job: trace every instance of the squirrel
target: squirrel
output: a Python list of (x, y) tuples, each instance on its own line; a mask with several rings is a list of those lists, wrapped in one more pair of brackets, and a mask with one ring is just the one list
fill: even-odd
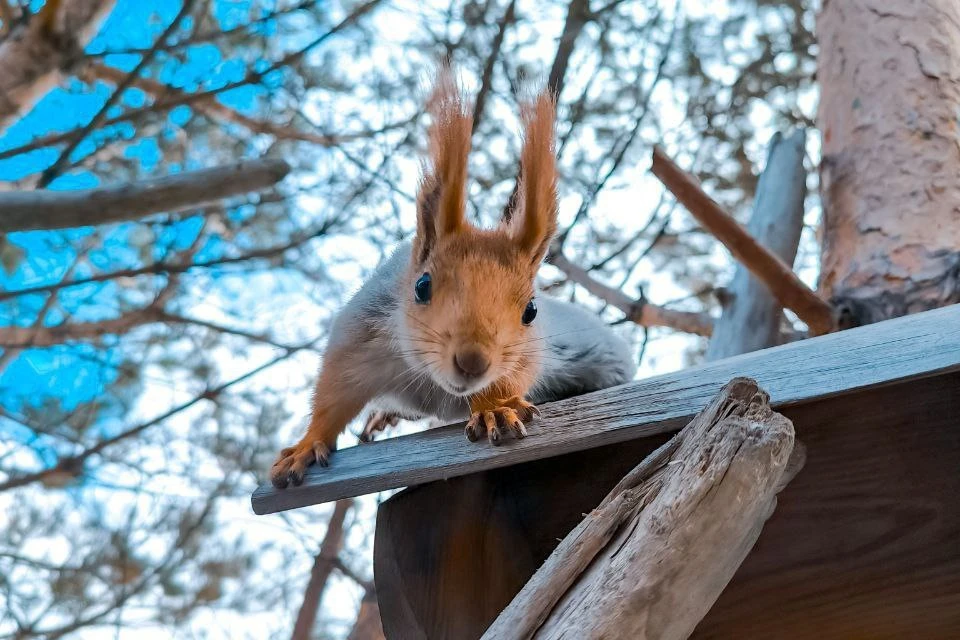
[(558, 200), (554, 132), (555, 100), (547, 90), (522, 108), (523, 138), (517, 196), (513, 214), (492, 229), (480, 229), (466, 220), (467, 158), (471, 143), (472, 115), (449, 68), (441, 68), (427, 107), (433, 119), (428, 134), (429, 146), (417, 197), (417, 224), (414, 239), (401, 244), (390, 258), (380, 265), (334, 320), (315, 389), (312, 414), (306, 434), (296, 445), (282, 450), (270, 473), (276, 488), (302, 484), (306, 468), (314, 463), (326, 466), (340, 432), (368, 406), (377, 408), (375, 422), (390, 424), (397, 418), (433, 417), (446, 421), (468, 418), (465, 434), (473, 442), (484, 436), (495, 446), (510, 434), (519, 439), (527, 435), (526, 426), (539, 413), (534, 404), (618, 385), (632, 379), (636, 370), (631, 347), (596, 316), (575, 305), (535, 293), (534, 281), (557, 227)]

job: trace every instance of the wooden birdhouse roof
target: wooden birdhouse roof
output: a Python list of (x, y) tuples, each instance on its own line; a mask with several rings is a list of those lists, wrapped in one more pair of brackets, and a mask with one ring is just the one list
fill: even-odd
[(266, 514), (401, 487), (411, 486), (635, 439), (678, 429), (704, 406), (723, 384), (737, 376), (753, 377), (770, 394), (775, 409), (960, 370), (960, 304), (949, 307), (771, 348), (541, 406), (542, 420), (533, 424), (526, 439), (495, 447), (465, 440), (462, 423), (336, 451), (328, 468), (311, 467), (302, 486), (278, 490), (265, 483), (251, 497), (255, 514)]

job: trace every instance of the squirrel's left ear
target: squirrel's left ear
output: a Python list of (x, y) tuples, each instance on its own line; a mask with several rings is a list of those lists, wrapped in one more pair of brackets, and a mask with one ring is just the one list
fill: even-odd
[(524, 253), (528, 254), (532, 265), (535, 270), (544, 258), (557, 227), (557, 180), (554, 135), (555, 113), (555, 99), (548, 91), (544, 91), (533, 103), (522, 106), (522, 115), (524, 127), (524, 139), (520, 162), (520, 179), (517, 202), (518, 208), (510, 223), (511, 232)]
[(417, 200), (417, 230), (414, 242), (414, 256), (418, 263), (423, 263), (440, 237), (458, 232), (467, 224), (465, 216), (466, 197), (467, 159), (471, 143), (472, 115), (470, 107), (464, 102), (456, 79), (450, 68), (445, 65), (439, 69), (433, 92), (428, 103), (429, 111), (433, 119), (429, 133), (429, 157), (424, 169)]

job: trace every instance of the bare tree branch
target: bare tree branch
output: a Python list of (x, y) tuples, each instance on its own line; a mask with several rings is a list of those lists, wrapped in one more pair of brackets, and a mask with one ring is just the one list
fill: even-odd
[(642, 300), (633, 300), (621, 291), (595, 280), (586, 270), (570, 261), (561, 253), (554, 253), (548, 256), (548, 262), (563, 271), (569, 280), (581, 286), (590, 293), (625, 313), (628, 319), (641, 326), (648, 327), (661, 326), (688, 333), (709, 337), (712, 333), (713, 321), (709, 314), (666, 309)]
[(833, 308), (798, 278), (791, 268), (773, 253), (761, 245), (728, 213), (704, 192), (696, 178), (679, 168), (659, 147), (655, 146), (651, 171), (703, 226), (729, 250), (735, 259), (746, 267), (764, 284), (783, 306), (792, 310), (809, 326), (813, 336), (833, 331), (834, 327)]
[(144, 431), (186, 410), (204, 400), (214, 400), (227, 389), (289, 358), (295, 353), (313, 346), (317, 341), (316, 339), (302, 345), (286, 350), (278, 356), (228, 381), (199, 393), (191, 399), (173, 408), (154, 418), (124, 430), (89, 447), (76, 455), (62, 458), (56, 466), (39, 471), (9, 478), (0, 484), (0, 492), (35, 483), (59, 474), (77, 477), (82, 473), (83, 463), (89, 458), (100, 453), (118, 443), (138, 435)]
[(144, 275), (168, 275), (187, 272), (191, 270), (275, 257), (300, 246), (327, 233), (331, 225), (328, 221), (315, 230), (295, 236), (290, 242), (252, 251), (238, 256), (226, 257), (194, 262), (173, 261), (156, 263), (139, 268), (123, 269), (84, 278), (10, 291), (0, 292), (0, 301), (24, 295), (46, 292), (54, 292), (64, 288)]
[(486, 60), (482, 74), (480, 86), (475, 99), (471, 134), (476, 132), (482, 119), (486, 98), (492, 86), (493, 73), (499, 56), (507, 27), (514, 21), (516, 0), (511, 1), (498, 23), (498, 30), (491, 44), (491, 50)]
[(79, 133), (61, 152), (58, 158), (44, 170), (37, 184), (37, 188), (44, 188), (57, 177), (69, 160), (70, 156), (90, 133), (100, 125), (106, 118), (108, 112), (118, 101), (122, 95), (131, 85), (139, 75), (153, 60), (160, 45), (168, 40), (171, 34), (175, 32), (183, 21), (189, 14), (196, 0), (183, 0), (180, 11), (164, 30), (151, 47), (141, 58), (130, 73), (118, 84), (113, 92), (90, 121), (82, 128)]
[[(571, 0), (568, 9), (564, 25), (548, 78), (547, 87), (558, 101), (564, 85), (567, 67), (575, 47), (576, 41), (583, 28), (591, 18), (591, 13), (589, 7), (589, 0)], [(504, 221), (509, 221), (516, 207), (519, 187), (519, 173), (517, 180), (504, 208), (502, 216)]]
[[(253, 133), (270, 135), (279, 140), (293, 140), (307, 142), (324, 147), (329, 147), (360, 139), (364, 139), (392, 130), (405, 127), (412, 123), (420, 114), (376, 129), (338, 134), (332, 134), (303, 131), (289, 124), (285, 125), (251, 117), (228, 107), (219, 101), (213, 95), (193, 103), (193, 108), (214, 120), (240, 125)], [(77, 75), (88, 81), (98, 79), (115, 85), (120, 82), (129, 75), (120, 69), (92, 61)], [(170, 98), (185, 98), (191, 94), (149, 78), (138, 77), (133, 81), (133, 85), (159, 100)]]
[(35, 103), (61, 80), (61, 74), (82, 51), (98, 30), (101, 22), (114, 6), (116, 0), (48, 0), (37, 18), (16, 29), (0, 43), (0, 133), (4, 132), (12, 122), (32, 107)]
[(336, 502), (323, 540), (314, 561), (302, 604), (297, 617), (291, 638), (293, 640), (307, 640), (311, 637), (324, 588), (332, 572), (343, 541), (343, 527), (346, 515), (353, 503), (352, 499), (343, 499)]
[[(159, 46), (158, 50), (163, 52), (176, 51), (189, 46), (242, 36), (249, 35), (252, 28), (290, 14), (305, 10), (317, 5), (320, 0), (305, 0), (297, 4), (267, 12), (260, 17), (228, 29), (214, 29), (195, 34), (172, 43), (164, 43)], [(87, 59), (100, 58), (111, 55), (143, 54), (150, 49), (147, 47), (128, 47), (124, 48), (104, 50), (96, 53), (85, 54)]]
[(0, 192), (0, 231), (6, 232), (43, 229), (55, 229), (95, 225), (136, 219), (158, 212), (172, 213), (201, 207), (231, 196), (263, 190), (281, 180), (291, 169), (286, 162), (276, 159), (257, 159), (234, 164), (139, 181), (124, 185), (85, 190), (57, 191)]

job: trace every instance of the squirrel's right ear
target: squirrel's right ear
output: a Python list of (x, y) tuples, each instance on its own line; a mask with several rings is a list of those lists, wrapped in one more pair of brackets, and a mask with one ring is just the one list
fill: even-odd
[(512, 232), (522, 251), (528, 255), (535, 272), (548, 249), (557, 227), (557, 176), (554, 131), (556, 112), (555, 98), (550, 91), (544, 91), (533, 102), (522, 107), (522, 114), (524, 126), (524, 141), (521, 153), (518, 195), (518, 209), (509, 223)]
[(464, 102), (454, 75), (447, 65), (440, 67), (428, 107), (433, 120), (429, 133), (429, 158), (425, 164), (417, 199), (417, 230), (414, 242), (414, 257), (420, 263), (426, 260), (439, 237), (457, 232), (465, 226), (467, 160), (471, 143), (472, 115), (468, 106)]

